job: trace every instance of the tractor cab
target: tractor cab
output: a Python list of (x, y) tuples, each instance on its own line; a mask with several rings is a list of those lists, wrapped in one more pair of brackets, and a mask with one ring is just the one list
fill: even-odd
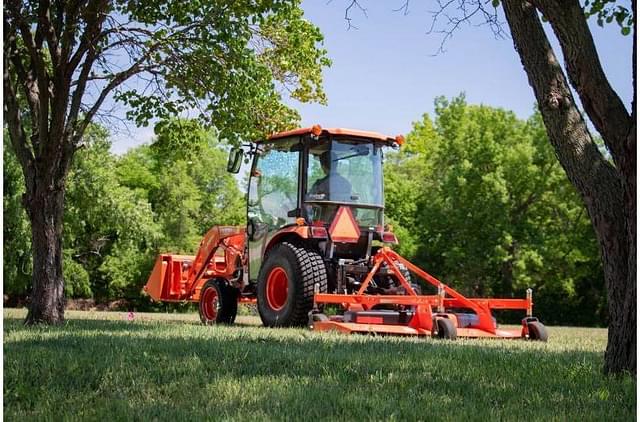
[[(249, 281), (257, 281), (264, 258), (272, 247), (284, 241), (296, 243), (304, 241), (318, 251), (325, 260), (356, 259), (371, 256), (372, 241), (383, 241), (383, 148), (396, 147), (402, 142), (402, 137), (392, 138), (377, 133), (342, 129), (323, 129), (317, 125), (312, 128), (301, 129), (277, 134), (252, 146), (253, 161), (249, 176), (247, 218)], [(232, 151), (229, 164), (231, 171), (238, 154)], [(386, 241), (395, 239), (387, 234)]]

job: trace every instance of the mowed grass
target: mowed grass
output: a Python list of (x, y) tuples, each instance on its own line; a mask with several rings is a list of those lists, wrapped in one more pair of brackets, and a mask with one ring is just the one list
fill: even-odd
[(266, 329), (253, 317), (242, 317), (236, 326), (201, 327), (195, 315), (136, 314), (132, 322), (126, 313), (68, 312), (65, 326), (28, 328), (23, 326), (24, 311), (4, 310), (4, 420), (44, 419), (51, 420), (343, 420), (634, 420), (636, 416), (636, 380), (629, 376), (614, 378), (601, 375), (607, 330), (560, 327), (551, 327), (549, 343), (489, 340), (442, 341), (430, 339), (382, 337), (317, 333), (304, 329)]

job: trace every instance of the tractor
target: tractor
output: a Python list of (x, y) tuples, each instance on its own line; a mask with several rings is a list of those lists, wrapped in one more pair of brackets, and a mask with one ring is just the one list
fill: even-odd
[[(350, 333), (432, 336), (441, 338), (474, 337), (520, 338), (546, 341), (548, 337), (545, 326), (531, 314), (533, 303), (531, 290), (521, 299), (467, 298), (395, 252), (391, 247), (399, 242), (391, 228), (384, 221), (383, 160), (385, 150), (399, 148), (404, 142), (403, 136), (391, 137), (373, 132), (336, 128), (316, 126), (274, 134), (266, 139), (230, 149), (227, 171), (237, 174), (243, 161), (251, 162), (248, 183), (246, 226), (215, 226), (205, 235), (195, 256), (161, 254), (144, 289), (155, 301), (198, 302), (200, 318), (204, 324), (234, 323), (239, 303), (255, 303), (263, 325), (270, 327), (308, 326), (314, 330)], [(520, 329), (499, 329), (491, 310), (516, 309), (527, 311)], [(326, 316), (324, 308), (341, 309), (336, 315)], [(422, 294), (425, 287), (435, 291), (430, 294)]]

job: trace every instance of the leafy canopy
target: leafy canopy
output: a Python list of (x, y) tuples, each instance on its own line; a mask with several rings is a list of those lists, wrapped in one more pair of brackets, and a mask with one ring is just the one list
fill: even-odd
[[(139, 89), (119, 89), (116, 98), (132, 107), (128, 115), (140, 125), (146, 125), (153, 116), (165, 119), (180, 112), (196, 110), (201, 122), (218, 127), (222, 137), (235, 141), (239, 136), (251, 139), (290, 126), (298, 117), (297, 112), (282, 104), (282, 92), (300, 101), (326, 101), (322, 86), (321, 68), (330, 64), (325, 50), (318, 48), (323, 39), (319, 29), (304, 19), (299, 1), (284, 1), (232, 2), (226, 1), (139, 1), (114, 3), (113, 28), (124, 25), (126, 36), (115, 35), (104, 40), (104, 47), (122, 41), (133, 44), (135, 54), (126, 53), (134, 67), (137, 62), (154, 76), (162, 79), (157, 91), (146, 92)], [(111, 72), (111, 68), (98, 64), (101, 71)], [(126, 16), (128, 23), (124, 23), (120, 15)]]
[[(526, 288), (534, 288), (539, 309), (548, 322), (561, 317), (561, 312), (549, 312), (552, 307), (574, 312), (568, 319), (585, 323), (603, 322), (604, 290), (596, 242), (585, 209), (555, 158), (539, 114), (535, 114), (527, 121), (520, 120), (511, 112), (484, 106), (467, 105), (463, 95), (449, 100), (437, 98), (435, 121), (425, 114), (407, 137), (406, 147), (387, 160), (385, 170), (386, 213), (397, 225), (395, 229), (401, 241), (400, 252), (412, 258), (430, 272), (470, 295), (522, 296)], [(586, 316), (578, 309), (587, 302), (599, 315)]]

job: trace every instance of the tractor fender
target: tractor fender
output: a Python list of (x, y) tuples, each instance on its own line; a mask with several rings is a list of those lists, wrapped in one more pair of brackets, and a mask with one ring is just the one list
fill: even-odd
[(276, 232), (271, 238), (268, 242), (264, 250), (263, 256), (265, 256), (270, 249), (274, 246), (285, 241), (294, 242), (301, 239), (309, 239), (309, 227), (305, 225), (301, 226), (297, 225), (292, 225), (284, 227)]

